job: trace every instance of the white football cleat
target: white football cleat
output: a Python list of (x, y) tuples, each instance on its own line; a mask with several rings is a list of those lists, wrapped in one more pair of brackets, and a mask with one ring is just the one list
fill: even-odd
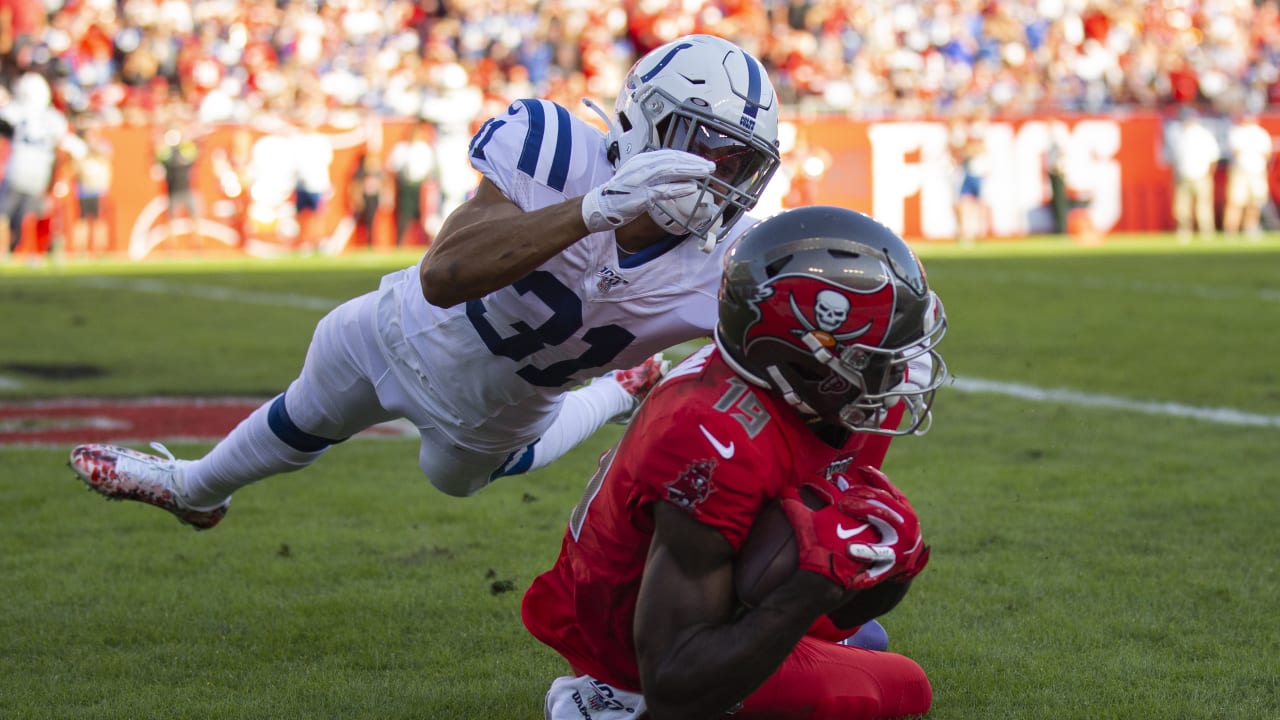
[(183, 523), (200, 530), (211, 529), (225, 516), (230, 502), (230, 497), (214, 507), (202, 508), (189, 505), (184, 498), (183, 466), (190, 461), (177, 460), (161, 443), (152, 443), (152, 447), (164, 454), (165, 458), (118, 446), (94, 444), (78, 446), (71, 452), (69, 465), (89, 488), (111, 500), (131, 500), (145, 503), (169, 511)]

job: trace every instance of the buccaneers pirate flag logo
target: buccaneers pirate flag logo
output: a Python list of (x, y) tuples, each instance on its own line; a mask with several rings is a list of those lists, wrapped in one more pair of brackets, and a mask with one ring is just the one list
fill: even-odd
[(753, 302), (758, 318), (747, 330), (744, 343), (744, 351), (757, 340), (768, 339), (782, 340), (809, 351), (802, 338), (812, 332), (827, 349), (853, 342), (874, 346), (880, 345), (888, 332), (894, 313), (895, 293), (888, 279), (878, 287), (864, 292), (859, 292), (807, 275), (781, 275), (763, 284)]

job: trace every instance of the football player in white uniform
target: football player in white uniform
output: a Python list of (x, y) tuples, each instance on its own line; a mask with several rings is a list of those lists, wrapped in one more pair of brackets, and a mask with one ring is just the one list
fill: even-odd
[(408, 417), (421, 431), (420, 468), (437, 488), (453, 496), (470, 496), (499, 477), (526, 472), (555, 460), (609, 420), (627, 416), (662, 375), (661, 350), (711, 334), (718, 315), (717, 295), (728, 241), (754, 222), (746, 217), (777, 165), (778, 99), (760, 61), (728, 41), (708, 35), (682, 37), (645, 55), (632, 67), (617, 103), (606, 134), (550, 101), (520, 99), (479, 128), (469, 147), (470, 162), (483, 177), (473, 197), (451, 214), (419, 265), (385, 276), (378, 290), (346, 302), (319, 322), (300, 376), (281, 394), (256, 410), (200, 461), (154, 456), (115, 446), (90, 445), (74, 448), (70, 464), (88, 486), (109, 498), (142, 501), (165, 509), (199, 530), (212, 527), (225, 515), (232, 492), (259, 479), (310, 465), (330, 446), (378, 422)]
[(20, 77), (14, 89), (13, 101), (0, 109), (0, 134), (10, 140), (10, 152), (0, 187), (0, 257), (16, 249), (22, 238), (22, 225), (28, 215), (43, 215), (48, 194), (52, 185), (59, 152), (68, 143), (70, 134), (68, 122), (62, 112), (52, 105), (51, 89), (45, 77), (30, 71)]

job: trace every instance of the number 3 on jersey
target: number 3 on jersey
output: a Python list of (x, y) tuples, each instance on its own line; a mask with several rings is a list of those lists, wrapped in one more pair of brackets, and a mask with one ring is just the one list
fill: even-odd
[[(536, 328), (522, 321), (515, 321), (510, 327), (514, 334), (504, 336), (485, 318), (487, 310), (481, 300), (467, 301), (466, 313), (476, 331), (491, 352), (518, 362), (545, 348), (559, 345), (570, 339), (583, 325), (582, 300), (550, 272), (537, 270), (513, 284), (512, 288), (522, 296), (533, 294), (552, 311), (552, 316)], [(610, 362), (635, 339), (634, 335), (619, 325), (609, 324), (588, 329), (581, 337), (589, 346), (579, 357), (558, 361), (542, 369), (529, 363), (517, 369), (517, 374), (531, 384), (544, 387), (560, 387), (571, 381), (575, 373), (585, 369), (602, 367)]]

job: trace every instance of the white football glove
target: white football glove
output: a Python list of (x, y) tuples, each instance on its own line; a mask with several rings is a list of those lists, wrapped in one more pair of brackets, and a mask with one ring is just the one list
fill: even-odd
[(582, 199), (582, 216), (588, 230), (593, 233), (617, 228), (646, 213), (657, 203), (687, 196), (697, 192), (696, 180), (708, 177), (715, 168), (713, 162), (686, 152), (668, 149), (640, 152), (622, 164), (610, 180), (588, 192)]

